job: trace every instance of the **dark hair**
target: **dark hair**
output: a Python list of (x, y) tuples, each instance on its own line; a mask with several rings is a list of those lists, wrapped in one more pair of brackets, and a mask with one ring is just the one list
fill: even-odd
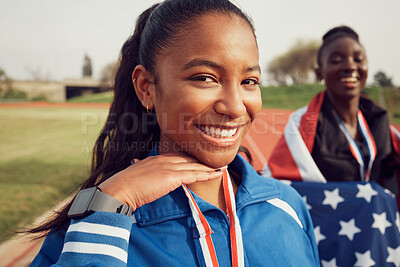
[[(91, 173), (90, 177), (81, 185), (81, 189), (98, 185), (116, 173), (128, 167), (133, 158), (143, 159), (159, 140), (160, 130), (154, 112), (150, 116), (137, 97), (131, 80), (132, 73), (137, 65), (141, 65), (154, 74), (155, 58), (166, 48), (172, 45), (182, 31), (190, 29), (190, 22), (202, 15), (212, 13), (238, 16), (248, 23), (254, 34), (254, 27), (250, 18), (236, 6), (228, 0), (167, 0), (159, 4), (156, 4), (144, 11), (139, 17), (133, 34), (124, 44), (121, 50), (119, 64), (114, 83), (114, 98), (105, 125), (100, 134), (93, 149)], [(26, 231), (30, 233), (40, 233), (42, 237), (51, 229), (59, 230), (65, 228), (69, 222), (67, 214), (72, 202), (71, 200), (67, 205), (52, 218), (40, 226)]]
[(323, 42), (320, 48), (319, 49), (317, 59), (318, 65), (321, 66), (321, 59), (323, 51), (329, 44), (338, 39), (341, 38), (347, 37), (352, 39), (359, 43), (359, 37), (357, 33), (351, 28), (347, 26), (344, 25), (342, 26), (335, 27), (329, 30), (322, 38)]

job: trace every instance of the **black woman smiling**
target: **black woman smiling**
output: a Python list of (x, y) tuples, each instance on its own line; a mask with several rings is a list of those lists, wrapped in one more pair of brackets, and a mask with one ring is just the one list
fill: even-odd
[[(364, 47), (360, 44), (358, 35), (351, 27), (341, 26), (330, 30), (323, 36), (323, 43), (318, 52), (318, 66), (316, 73), (319, 79), (324, 81), (326, 90), (316, 95), (307, 106), (295, 111), (291, 116), (282, 137), (274, 149), (263, 171), (264, 176), (307, 183), (291, 183), (308, 202), (315, 229), (322, 263), (344, 266), (368, 266), (372, 261), (381, 266), (390, 263), (400, 241), (400, 236), (396, 226), (397, 206), (393, 196), (399, 192), (399, 180), (395, 173), (399, 171), (399, 139), (398, 132), (390, 126), (387, 112), (362, 95), (368, 74), (367, 56)], [(348, 241), (349, 245), (337, 245), (343, 241)]]
[(295, 190), (273, 179), (264, 179), (237, 153), (243, 138), (261, 107), (261, 100), (259, 86), (260, 72), (257, 44), (253, 26), (249, 18), (228, 0), (167, 0), (148, 9), (139, 17), (134, 34), (125, 43), (121, 52), (120, 66), (115, 79), (115, 95), (106, 124), (95, 145), (92, 174), (72, 201), (50, 222), (31, 232), (50, 231), (32, 266), (56, 265), (89, 266), (307, 266), (318, 266), (319, 262), (311, 220), (305, 204)]

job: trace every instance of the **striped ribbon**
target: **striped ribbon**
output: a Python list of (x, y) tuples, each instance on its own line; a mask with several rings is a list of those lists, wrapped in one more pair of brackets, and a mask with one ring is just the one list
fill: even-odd
[(358, 118), (358, 123), (363, 140), (367, 147), (370, 158), (369, 157), (369, 162), (367, 168), (365, 165), (365, 161), (360, 149), (354, 140), (345, 127), (343, 123), (337, 114), (336, 115), (338, 122), (340, 128), (345, 135), (349, 143), (350, 149), (353, 156), (356, 159), (360, 166), (360, 171), (361, 181), (368, 182), (370, 178), (371, 169), (377, 153), (376, 145), (373, 137), (371, 133), (368, 125), (360, 109), (357, 114)]
[[(238, 216), (237, 218), (236, 209), (235, 198), (231, 181), (227, 168), (223, 172), (223, 185), (225, 202), (227, 207), (230, 224), (230, 235), (231, 243), (232, 265), (234, 267), (244, 267), (244, 258), (242, 236)], [(219, 266), (214, 245), (211, 237), (212, 231), (206, 219), (200, 210), (191, 193), (185, 185), (182, 185), (189, 202), (190, 209), (198, 231), (200, 236), (199, 240), (203, 254), (204, 259), (207, 267), (214, 267)]]

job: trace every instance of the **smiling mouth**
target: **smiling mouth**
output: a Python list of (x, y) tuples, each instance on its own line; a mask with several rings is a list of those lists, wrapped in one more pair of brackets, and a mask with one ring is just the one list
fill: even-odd
[(213, 126), (196, 125), (198, 129), (199, 129), (208, 136), (215, 138), (220, 138), (222, 139), (227, 138), (231, 138), (237, 133), (238, 127), (232, 128), (225, 128)]
[(358, 82), (359, 79), (356, 77), (343, 77), (345, 78), (341, 78), (340, 81), (340, 82), (345, 83), (353, 83)]
[(340, 82), (345, 83), (355, 83), (359, 81), (359, 77), (358, 77), (357, 73), (352, 73), (352, 75), (350, 76), (340, 78)]

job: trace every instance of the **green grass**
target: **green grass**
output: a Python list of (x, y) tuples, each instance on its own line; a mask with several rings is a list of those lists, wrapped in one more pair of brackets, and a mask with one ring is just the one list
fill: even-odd
[(275, 86), (261, 87), (261, 92), (263, 104), (263, 108), (267, 108), (288, 109), (293, 110), (301, 107), (305, 105), (320, 91), (324, 90), (324, 86), (321, 84), (297, 84), (299, 85), (281, 86)]
[(107, 92), (105, 92), (92, 95), (88, 95), (79, 97), (75, 97), (68, 100), (68, 102), (77, 103), (111, 103), (113, 98), (113, 92), (111, 91)]
[(54, 108), (0, 108), (0, 115), (0, 241), (8, 239), (13, 232), (33, 222), (35, 218), (54, 206), (59, 201), (63, 199), (81, 183), (87, 178), (89, 172), (90, 156), (90, 150), (103, 124), (107, 113), (107, 109), (87, 108), (83, 109), (73, 108), (66, 109)]
[[(289, 109), (294, 110), (306, 105), (316, 94), (326, 88), (321, 84), (294, 84), (296, 85), (284, 86), (275, 86), (261, 87), (261, 92), (263, 103), (263, 108)], [(400, 124), (400, 90), (396, 90), (388, 88), (381, 88), (374, 86), (368, 86), (364, 89), (363, 93), (389, 111), (391, 123)], [(380, 99), (379, 90), (382, 90), (382, 99)]]

